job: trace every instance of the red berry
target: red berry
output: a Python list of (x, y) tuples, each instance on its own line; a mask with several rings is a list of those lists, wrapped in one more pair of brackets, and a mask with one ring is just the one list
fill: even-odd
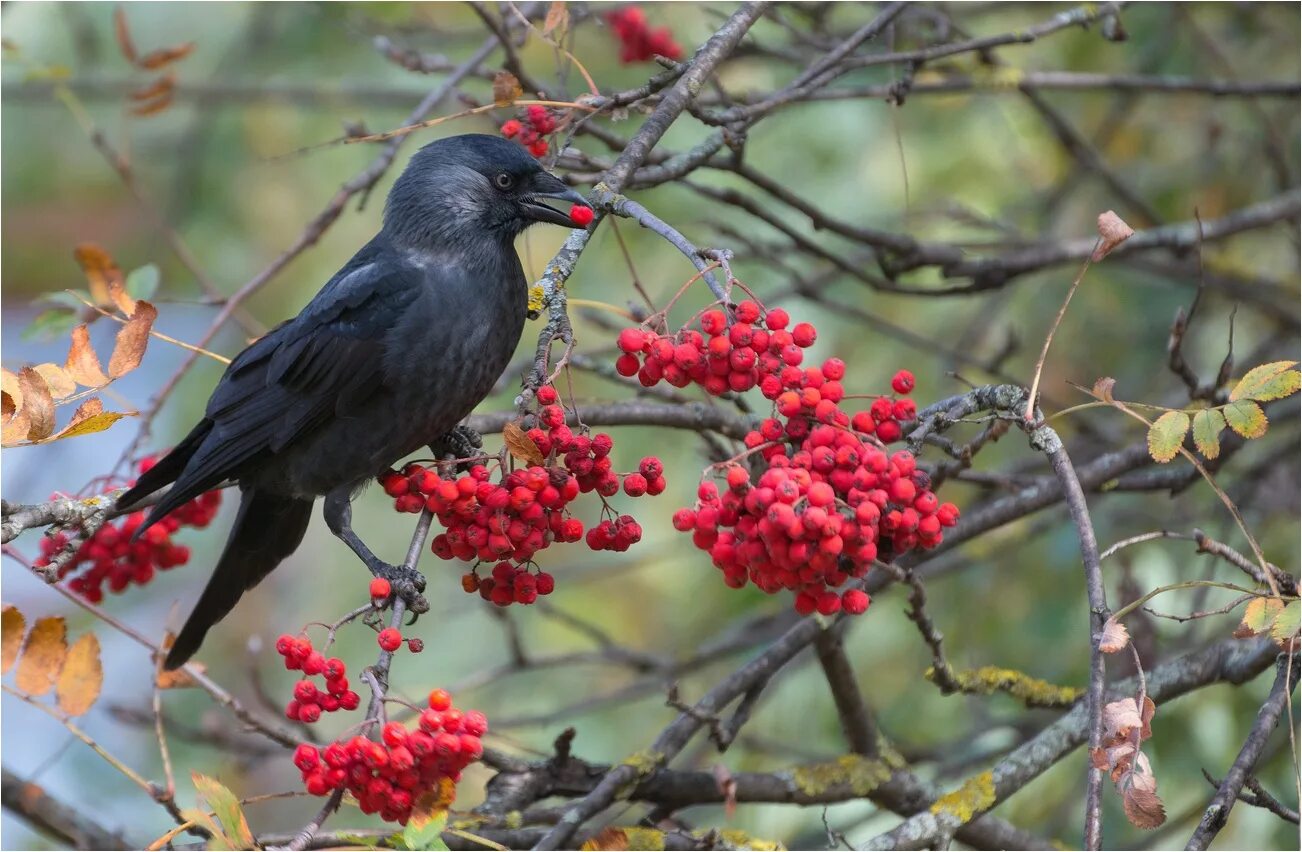
[(390, 627), (380, 631), (377, 638), (378, 643), (382, 649), (388, 652), (393, 652), (397, 650), (402, 643), (402, 637), (399, 631), (395, 628)]
[(558, 395), (556, 389), (550, 385), (545, 385), (537, 389), (536, 397), (541, 405), (554, 405), (558, 400)]
[(864, 592), (858, 589), (850, 589), (843, 593), (841, 600), (843, 610), (847, 613), (853, 615), (859, 615), (866, 611), (870, 603), (870, 596)]
[(517, 135), (522, 128), (521, 122), (515, 119), (510, 119), (501, 126), (500, 131), (504, 137), (511, 138)]
[(913, 374), (907, 370), (899, 370), (892, 379), (891, 384), (894, 391), (900, 394), (906, 394), (912, 391), (915, 386), (915, 380)]
[(779, 308), (775, 308), (768, 311), (765, 319), (765, 323), (770, 330), (775, 331), (781, 330), (786, 328), (789, 322), (789, 314), (783, 309)]
[(577, 227), (584, 228), (591, 224), (595, 216), (593, 209), (584, 205), (574, 204), (570, 211), (570, 219)]
[(794, 344), (801, 348), (807, 348), (813, 344), (816, 338), (816, 330), (810, 323), (800, 323), (792, 328), (792, 335)]
[(369, 590), (370, 596), (373, 600), (380, 599), (387, 599), (391, 593), (391, 585), (388, 580), (380, 577), (376, 577), (370, 583)]

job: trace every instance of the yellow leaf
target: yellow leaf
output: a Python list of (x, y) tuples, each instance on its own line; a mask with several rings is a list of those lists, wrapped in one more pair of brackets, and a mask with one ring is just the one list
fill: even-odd
[(51, 616), (36, 621), (27, 637), (17, 666), (16, 683), (20, 689), (32, 695), (42, 695), (52, 687), (66, 654), (66, 626), (63, 617)]
[(52, 441), (100, 432), (107, 429), (128, 414), (120, 412), (103, 411), (103, 402), (96, 396), (84, 402), (77, 410), (68, 425), (58, 433), (46, 440)]
[(76, 392), (76, 383), (66, 372), (62, 367), (52, 363), (37, 364), (33, 369), (44, 379), (53, 398), (62, 399)]
[(110, 283), (115, 281), (120, 288), (123, 278), (121, 270), (108, 252), (95, 243), (84, 243), (77, 246), (74, 251), (74, 256), (86, 277), (92, 300), (98, 305), (107, 305), (111, 303)]
[(1300, 627), (1300, 614), (1302, 607), (1295, 601), (1287, 604), (1277, 614), (1271, 626), (1271, 637), (1281, 644), (1288, 641), (1298, 634)]
[(503, 429), (503, 437), (505, 445), (512, 456), (530, 465), (545, 465), (545, 459), (538, 447), (525, 431), (516, 422), (508, 422)]
[(1189, 416), (1184, 411), (1168, 411), (1156, 420), (1149, 429), (1147, 439), (1150, 456), (1156, 461), (1163, 463), (1169, 462), (1177, 455), (1190, 426)]
[(1261, 365), (1248, 371), (1230, 393), (1229, 400), (1252, 399), (1262, 401), (1268, 401), (1287, 397), (1297, 392), (1302, 384), (1302, 374), (1295, 368), (1297, 361), (1279, 361)]
[(1219, 434), (1227, 426), (1225, 416), (1217, 409), (1205, 409), (1196, 413), (1193, 419), (1192, 428), (1193, 439), (1200, 453), (1209, 460), (1217, 458), (1220, 453), (1220, 445)]
[(1251, 600), (1245, 609), (1242, 621), (1243, 628), (1251, 634), (1262, 633), (1269, 629), (1284, 606), (1281, 599), (1257, 597)]
[(83, 324), (73, 329), (71, 336), (71, 346), (64, 369), (78, 384), (88, 387), (99, 387), (110, 382), (109, 377), (104, 374), (98, 358), (90, 342), (87, 326)]
[(23, 399), (22, 413), (26, 415), (30, 422), (30, 427), (26, 436), (30, 440), (38, 440), (52, 434), (55, 423), (54, 402), (45, 381), (33, 367), (24, 367), (20, 373), (19, 378)]
[(98, 638), (92, 633), (85, 633), (69, 649), (59, 674), (56, 686), (56, 694), (60, 708), (71, 716), (79, 716), (88, 711), (100, 695), (103, 683), (103, 675)]
[(492, 87), (493, 98), (496, 106), (501, 107), (507, 107), (511, 105), (523, 95), (523, 89), (515, 75), (503, 69), (494, 76)]
[(1222, 411), (1229, 426), (1234, 432), (1247, 439), (1259, 438), (1266, 433), (1268, 425), (1268, 420), (1264, 412), (1256, 402), (1249, 400), (1242, 400), (1225, 405)]
[(0, 613), (0, 673), (8, 673), (17, 660), (26, 628), (25, 618), (17, 607), (12, 605), (5, 605)]
[(109, 374), (114, 379), (119, 378), (139, 366), (144, 355), (148, 343), (153, 322), (157, 316), (157, 309), (147, 301), (141, 300), (136, 303), (136, 310), (118, 333), (114, 350), (110, 359)]

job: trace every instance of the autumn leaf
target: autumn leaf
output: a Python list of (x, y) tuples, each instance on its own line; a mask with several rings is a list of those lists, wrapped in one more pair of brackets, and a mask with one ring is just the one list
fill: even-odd
[(1229, 398), (1231, 402), (1243, 399), (1266, 401), (1284, 398), (1297, 392), (1302, 384), (1302, 373), (1295, 369), (1297, 361), (1279, 361), (1258, 366), (1248, 371), (1231, 392)]
[[(22, 405), (22, 395), (19, 375), (7, 369), (0, 369), (0, 386), (4, 394), (8, 395), (15, 409), (21, 409)], [(10, 412), (6, 410), (5, 414), (8, 415)]]
[(164, 93), (155, 99), (132, 106), (129, 110), (130, 114), (139, 117), (145, 117), (156, 114), (165, 110), (171, 105), (174, 99), (174, 93), (171, 89)]
[(551, 36), (555, 31), (555, 41), (563, 39), (569, 25), (569, 14), (567, 4), (561, 0), (555, 0), (550, 5), (544, 21), (542, 32), (543, 36)]
[(119, 288), (124, 280), (121, 270), (106, 250), (94, 243), (83, 243), (74, 248), (74, 257), (82, 269), (87, 281), (92, 300), (98, 305), (107, 305), (112, 303), (110, 284), (114, 281)]
[(158, 49), (139, 59), (135, 64), (143, 70), (154, 70), (179, 60), (189, 55), (196, 47), (196, 42), (187, 42), (176, 46)]
[(128, 97), (134, 101), (147, 101), (171, 92), (175, 84), (175, 75), (172, 71), (159, 77), (151, 83), (128, 93)]
[(713, 769), (714, 777), (720, 793), (724, 798), (725, 817), (731, 821), (735, 813), (737, 804), (737, 783), (726, 766), (722, 764), (716, 764)]
[[(158, 673), (155, 679), (156, 686), (160, 689), (165, 690), (197, 687), (198, 683), (194, 677), (184, 668), (179, 668), (174, 670), (163, 670)], [(205, 666), (201, 663), (192, 660), (186, 665), (194, 668), (202, 674), (205, 670)]]
[(26, 628), (25, 618), (17, 607), (10, 605), (5, 605), (0, 613), (0, 673), (8, 673), (18, 658)]
[(1114, 401), (1113, 392), (1116, 382), (1115, 378), (1109, 377), (1100, 377), (1095, 383), (1093, 387), (1092, 394), (1097, 398), (1103, 401), (1110, 403)]
[(25, 437), (30, 440), (39, 440), (52, 434), (55, 423), (55, 406), (46, 382), (33, 367), (24, 367), (18, 375), (23, 398), (22, 413), (30, 420), (30, 426)]
[(596, 852), (600, 849), (604, 852), (622, 852), (630, 847), (626, 832), (616, 827), (606, 827), (586, 841), (580, 848), (584, 852)]
[(35, 366), (34, 368), (44, 381), (53, 398), (62, 399), (76, 392), (76, 383), (61, 366), (51, 363), (43, 363)]
[(83, 324), (73, 329), (71, 336), (71, 346), (64, 369), (78, 384), (88, 387), (99, 387), (110, 382), (109, 377), (104, 374), (98, 357), (90, 342), (87, 326)]
[(137, 53), (129, 32), (124, 10), (121, 6), (115, 8), (114, 17), (115, 36), (120, 50), (127, 61), (134, 65), (137, 60)]
[(542, 466), (545, 462), (545, 458), (535, 443), (521, 427), (516, 422), (508, 422), (503, 429), (503, 437), (505, 445), (512, 456), (528, 464)]
[(1091, 258), (1093, 262), (1101, 261), (1118, 246), (1134, 234), (1133, 229), (1128, 225), (1113, 211), (1109, 210), (1099, 215), (1097, 222), (1100, 241)]
[(32, 695), (42, 695), (52, 687), (66, 654), (66, 625), (63, 617), (51, 616), (36, 620), (22, 648), (17, 668), (16, 683), (20, 689)]
[(1175, 458), (1190, 427), (1189, 415), (1182, 411), (1167, 411), (1150, 426), (1147, 438), (1149, 453), (1156, 462), (1165, 463)]
[(1249, 439), (1259, 438), (1267, 432), (1268, 420), (1264, 412), (1256, 402), (1248, 400), (1240, 400), (1226, 405), (1222, 410), (1229, 427), (1240, 436)]
[(19, 410), (4, 422), (2, 434), (0, 434), (0, 442), (5, 446), (11, 446), (24, 442), (31, 429), (31, 422), (26, 412)]
[(1283, 607), (1276, 616), (1270, 628), (1271, 637), (1282, 646), (1294, 637), (1298, 635), (1300, 627), (1300, 620), (1299, 615), (1302, 609), (1298, 602), (1294, 601), (1289, 603)]
[(1157, 781), (1147, 758), (1143, 753), (1138, 753), (1129, 772), (1122, 776), (1117, 783), (1118, 790), (1122, 797), (1123, 809), (1129, 821), (1138, 828), (1151, 830), (1163, 824), (1166, 818), (1164, 807), (1156, 792)]
[(98, 397), (92, 397), (79, 406), (68, 425), (46, 441), (52, 441), (100, 432), (105, 430), (127, 415), (120, 412), (103, 411), (103, 402)]
[(1209, 460), (1216, 459), (1220, 453), (1220, 444), (1219, 435), (1226, 427), (1226, 418), (1219, 409), (1205, 409), (1194, 415), (1192, 425), (1192, 433), (1195, 444), (1202, 455)]
[(238, 799), (230, 790), (215, 779), (197, 772), (192, 772), (192, 781), (203, 800), (215, 814), (223, 829), (227, 840), (235, 849), (253, 849), (256, 845), (253, 835)]
[(109, 362), (109, 375), (114, 379), (119, 378), (139, 366), (143, 358), (148, 343), (153, 322), (157, 316), (157, 311), (151, 303), (141, 300), (136, 303), (136, 310), (118, 333), (114, 350)]
[(1263, 633), (1270, 629), (1279, 614), (1284, 607), (1283, 601), (1277, 598), (1254, 597), (1246, 606), (1241, 623), (1244, 632), (1249, 636)]
[(495, 105), (499, 107), (507, 107), (511, 105), (523, 95), (523, 89), (515, 75), (508, 71), (502, 70), (495, 74), (492, 85), (492, 92)]
[(1124, 624), (1119, 621), (1114, 617), (1109, 617), (1105, 623), (1101, 633), (1099, 648), (1103, 653), (1116, 653), (1126, 648), (1130, 640), (1129, 634)]
[(70, 716), (79, 716), (88, 711), (100, 695), (103, 683), (103, 675), (98, 638), (92, 633), (85, 633), (69, 648), (56, 683), (56, 695), (60, 708)]

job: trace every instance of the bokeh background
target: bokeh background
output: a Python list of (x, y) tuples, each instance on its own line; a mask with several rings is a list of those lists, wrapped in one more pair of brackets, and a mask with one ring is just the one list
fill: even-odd
[[(481, 21), (461, 4), (125, 4), (133, 36), (142, 49), (194, 40), (196, 51), (177, 66), (177, 102), (154, 117), (129, 117), (124, 92), (150, 79), (129, 67), (114, 42), (111, 4), (19, 3), (2, 8), (3, 356), (5, 367), (64, 358), (71, 315), (53, 313), (49, 295), (85, 285), (72, 248), (97, 241), (126, 269), (156, 264), (160, 331), (193, 341), (216, 313), (165, 238), (94, 146), (51, 81), (65, 81), (88, 116), (131, 161), (135, 181), (223, 293), (233, 292), (291, 244), (337, 189), (375, 156), (365, 144), (298, 152), (360, 123), (372, 131), (395, 127), (436, 81), (396, 66), (372, 47), (374, 36), (460, 60), (483, 40)], [(812, 103), (780, 112), (751, 131), (746, 160), (846, 221), (941, 239), (1090, 236), (1097, 212), (1114, 207), (1137, 227), (1150, 225), (1067, 153), (1052, 129), (1014, 90), (912, 97), (896, 109), (877, 100)], [(459, 589), (461, 568), (425, 555), (433, 609), (412, 632), (426, 649), (396, 669), (395, 689), (414, 695), (440, 683), (490, 716), (495, 746), (541, 754), (567, 725), (583, 758), (618, 761), (645, 747), (675, 712), (664, 705), (664, 683), (612, 665), (563, 666), (491, 679), (481, 676), (511, 659), (508, 622), (530, 656), (592, 649), (591, 638), (533, 607), (501, 613)], [(1215, 218), (1298, 185), (1298, 99), (1051, 91), (1050, 102), (1096, 145), (1112, 171), (1165, 222)], [(689, 434), (624, 428), (615, 433), (622, 468), (655, 451), (668, 462), (669, 493), (635, 505), (647, 537), (627, 554), (594, 554), (579, 546), (550, 548), (539, 561), (559, 579), (549, 605), (598, 626), (626, 646), (685, 660), (750, 616), (785, 613), (789, 599), (730, 589), (668, 518), (689, 501), (706, 458)], [(960, 390), (991, 375), (951, 352), (1029, 380), (1043, 336), (1076, 269), (1060, 266), (975, 298), (892, 298), (843, 275), (826, 275), (824, 295), (915, 333), (914, 344), (867, 326), (846, 311), (792, 300), (787, 306), (820, 327), (817, 355), (845, 358), (857, 392), (881, 391), (900, 366), (917, 373), (920, 405)], [(1010, 666), (1061, 684), (1085, 682), (1087, 614), (1074, 532), (1058, 509), (988, 534), (944, 558), (949, 569), (928, 588), (953, 664)], [(1139, 4), (1125, 11), (1126, 43), (1077, 29), (999, 54), (1017, 68), (1297, 82), (1299, 15), (1296, 4)], [(893, 589), (848, 634), (849, 653), (882, 726), (930, 778), (952, 784), (1055, 717), (1000, 698), (944, 697), (920, 676), (930, 660)], [(1169, 323), (1195, 293), (1197, 276), (1109, 262), (1090, 271), (1055, 341), (1043, 384), (1055, 407), (1085, 400), (1068, 385), (1112, 375), (1123, 398), (1177, 404), (1184, 389), (1164, 365)], [(305, 545), (210, 635), (200, 658), (250, 706), (262, 706), (250, 669), (280, 701), (293, 684), (267, 646), (277, 633), (344, 613), (363, 596), (364, 572), (315, 517)], [(1179, 847), (1211, 793), (1199, 769), (1219, 777), (1232, 760), (1270, 683), (1269, 673), (1244, 687), (1214, 686), (1160, 708), (1150, 753), (1172, 821), (1156, 834), (1131, 830), (1105, 787), (1107, 839), (1117, 846)], [(148, 839), (169, 828), (165, 814), (43, 713), (3, 699), (3, 762), (108, 825)], [(826, 683), (808, 651), (770, 684), (742, 741), (720, 759), (702, 737), (676, 765), (764, 770), (845, 751)], [(1207, 245), (1208, 266), (1262, 294), (1237, 304), (1235, 351), (1297, 354), (1298, 271), (1296, 221)], [(1234, 457), (1232, 493), (1271, 561), (1298, 572), (1297, 405), (1285, 404), (1267, 436)], [(191, 768), (215, 775), (243, 796), (297, 787), (287, 756), (206, 745), (202, 731), (233, 730), (232, 721), (196, 690), (167, 694), (168, 717), (202, 735), (170, 739), (185, 805)], [(148, 708), (151, 664), (139, 647), (103, 628), (106, 692), (84, 726), (149, 778), (162, 776), (152, 730), (122, 718)], [(129, 418), (103, 434), (3, 454), (4, 497), (28, 502), (79, 489), (111, 466), (135, 430)], [(267, 326), (293, 314), (376, 228), (393, 168), (360, 211), (354, 203), (325, 236), (246, 305)], [(1096, 515), (1101, 545), (1152, 529), (1203, 530), (1246, 549), (1215, 495), (1201, 482), (1177, 494), (1110, 495)], [(155, 637), (185, 614), (204, 581), (234, 512), (231, 499), (209, 531), (183, 533), (194, 561), (104, 604), (118, 618)], [(1078, 841), (1084, 766), (1077, 754), (996, 812), (1074, 846)], [(1105, 566), (1111, 601), (1187, 577), (1237, 578), (1177, 541), (1137, 546)], [(733, 246), (719, 224), (768, 240), (773, 231), (671, 185), (636, 197), (701, 245)], [(729, 825), (800, 848), (827, 846), (818, 808), (747, 805), (728, 821), (719, 807), (688, 812), (697, 825)], [(570, 283), (572, 296), (624, 305), (633, 295), (617, 240), (603, 227)], [(621, 231), (642, 281), (661, 301), (691, 275), (687, 263), (659, 238), (626, 225)], [(572, 48), (605, 91), (638, 84), (655, 66), (620, 64), (612, 35), (595, 20), (579, 29)], [(1222, 360), (1233, 298), (1216, 286), (1208, 290), (1185, 350), (1204, 377)], [(202, 358), (158, 420), (150, 448), (163, 449), (190, 428), (221, 368)], [(98, 625), (7, 559), (2, 593), (30, 615), (66, 614), (72, 636)], [(355, 525), (382, 554), (397, 559), (412, 527), (375, 488), (357, 502)], [(1296, 828), (1241, 804), (1217, 843), (1224, 848), (1296, 848)], [(155, 340), (141, 368), (114, 386), (109, 407), (143, 409), (182, 353)], [(1067, 6), (994, 3), (949, 10), (974, 35), (1018, 30)], [(1182, 625), (1140, 617), (1158, 659), (1231, 632), (1234, 615)], [(711, 33), (728, 4), (670, 3), (647, 8), (689, 51)], [(854, 843), (889, 828), (897, 818), (865, 802), (829, 807), (826, 819)], [(729, 64), (722, 79), (730, 89), (769, 90), (790, 78), (786, 67), (758, 55)], [(295, 798), (249, 809), (257, 830), (295, 830), (319, 805)], [(1083, 420), (1122, 447), (1141, 435), (1115, 412), (1087, 411), (1059, 423), (1069, 437)], [(761, 297), (787, 289), (783, 270), (739, 252), (735, 270)], [(1272, 791), (1295, 800), (1286, 742), (1278, 732), (1259, 774)], [(696, 696), (756, 651), (748, 647), (679, 677), (684, 696)], [(520, 243), (527, 270), (538, 272), (566, 234), (537, 228)], [(581, 352), (602, 353), (614, 338), (608, 325), (576, 311)], [(1028, 455), (1016, 435), (981, 456), (978, 469), (1007, 468)], [(343, 635), (341, 654), (355, 670), (373, 655), (374, 637), (358, 628)], [(418, 134), (396, 160), (435, 134), (495, 130), (494, 120), (474, 117)], [(5, 818), (3, 848), (44, 848), (48, 840)], [(628, 390), (578, 373), (580, 399), (626, 398)], [(521, 53), (525, 65), (550, 80), (555, 57), (536, 40)], [(684, 118), (662, 143), (682, 151), (707, 132)], [(1222, 599), (1186, 593), (1163, 599), (1166, 611), (1189, 611)], [(489, 773), (469, 771), (457, 806), (473, 806)], [(965, 507), (985, 493), (955, 481), (943, 495)], [(211, 345), (231, 355), (245, 342), (231, 325)], [(510, 407), (518, 371), (481, 410)], [(866, 22), (873, 7), (847, 3), (832, 14)], [(864, 70), (849, 82), (889, 82), (885, 68)], [(91, 334), (105, 352), (114, 329), (101, 320)], [(692, 179), (732, 187), (730, 176), (703, 170)], [(755, 36), (780, 41), (781, 30), (765, 21)], [(488, 98), (488, 83), (472, 79), (465, 89)], [(604, 155), (596, 142), (579, 137), (576, 146)], [(32, 556), (36, 533), (16, 542)], [(354, 811), (337, 825), (367, 825)], [(789, 225), (813, 235), (802, 216)]]

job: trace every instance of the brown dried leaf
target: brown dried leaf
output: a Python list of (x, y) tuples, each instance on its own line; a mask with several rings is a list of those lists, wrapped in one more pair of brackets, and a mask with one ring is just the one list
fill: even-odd
[(7, 390), (0, 392), (0, 416), (6, 419), (10, 417), (16, 412), (17, 408), (13, 398)]
[(20, 410), (4, 422), (2, 434), (0, 441), (6, 447), (24, 442), (31, 428), (31, 422), (26, 412)]
[(64, 370), (79, 384), (88, 387), (99, 387), (110, 382), (109, 377), (104, 374), (97, 355), (90, 342), (87, 326), (83, 323), (72, 330), (71, 337), (71, 344)]
[(492, 92), (495, 105), (499, 107), (507, 107), (523, 96), (523, 89), (515, 75), (508, 71), (502, 70), (495, 75), (492, 86)]
[[(17, 374), (7, 369), (0, 368), (0, 389), (11, 398), (13, 406), (17, 409), (22, 409), (22, 393), (19, 378)], [(10, 412), (6, 411), (7, 416)]]
[(1105, 623), (1101, 635), (1099, 649), (1104, 653), (1116, 653), (1126, 648), (1130, 640), (1127, 628), (1114, 617), (1109, 617)]
[(18, 658), (26, 628), (25, 618), (17, 607), (12, 605), (5, 605), (0, 613), (0, 673), (8, 673)]
[(107, 305), (111, 303), (110, 282), (115, 281), (120, 288), (123, 280), (123, 273), (108, 252), (95, 243), (84, 243), (77, 246), (74, 251), (74, 256), (81, 267), (86, 278), (92, 299), (97, 305)]
[(541, 465), (545, 464), (545, 458), (537, 446), (522, 428), (516, 422), (508, 422), (503, 429), (503, 437), (505, 445), (512, 456), (530, 465)]
[(139, 117), (144, 117), (158, 113), (168, 108), (172, 103), (174, 99), (174, 92), (170, 90), (153, 100), (139, 104), (130, 108), (129, 111), (132, 115)]
[[(156, 677), (156, 684), (158, 688), (163, 690), (189, 688), (197, 686), (198, 682), (189, 672), (183, 668), (174, 670), (161, 670)], [(202, 663), (191, 661), (187, 665), (195, 668), (201, 673), (205, 672), (205, 667)]]
[(616, 827), (606, 827), (593, 836), (580, 847), (583, 852), (595, 852), (600, 849), (609, 852), (620, 852), (629, 848), (629, 840), (624, 830)]
[(1118, 789), (1122, 796), (1123, 807), (1127, 817), (1132, 824), (1141, 829), (1152, 829), (1164, 824), (1166, 817), (1164, 807), (1156, 792), (1157, 782), (1146, 756), (1141, 753), (1135, 758), (1133, 770), (1118, 783)]
[(1140, 743), (1152, 736), (1150, 722), (1155, 712), (1155, 706), (1150, 698), (1145, 696), (1142, 714), (1133, 696), (1106, 704), (1103, 711), (1103, 741), (1105, 745), (1122, 743), (1128, 740), (1135, 728), (1140, 728)]
[(62, 617), (52, 616), (39, 619), (35, 622), (23, 646), (16, 673), (16, 683), (19, 689), (32, 695), (42, 695), (52, 687), (66, 654), (66, 624)]
[(61, 399), (71, 395), (76, 392), (76, 383), (61, 366), (51, 363), (37, 364), (33, 369), (43, 378), (54, 399)]
[(136, 303), (136, 310), (117, 335), (114, 351), (110, 359), (109, 374), (114, 379), (119, 378), (139, 366), (143, 357), (150, 338), (150, 331), (157, 314), (156, 308), (147, 301), (141, 300)]
[(1103, 401), (1110, 403), (1114, 401), (1113, 392), (1116, 382), (1115, 378), (1109, 377), (1102, 377), (1095, 381), (1093, 389), (1093, 395)]
[(726, 766), (717, 763), (713, 768), (713, 773), (720, 793), (724, 798), (725, 817), (730, 820), (734, 816), (737, 804), (737, 783)]
[(114, 16), (115, 35), (120, 49), (124, 57), (130, 64), (135, 64), (137, 60), (137, 53), (129, 33), (124, 10), (120, 5), (115, 9)]
[(1134, 234), (1133, 229), (1128, 225), (1113, 211), (1109, 210), (1099, 215), (1097, 225), (1101, 241), (1095, 250), (1091, 258), (1092, 262), (1099, 262), (1118, 246)]
[(55, 423), (55, 406), (48, 387), (39, 373), (33, 367), (24, 367), (19, 375), (23, 399), (23, 408), (21, 413), (27, 417), (30, 423), (26, 438), (30, 440), (38, 440), (49, 436), (53, 431)]
[(132, 91), (127, 94), (132, 101), (147, 101), (171, 91), (175, 84), (175, 72), (170, 72), (161, 76), (148, 85)]
[(191, 53), (196, 46), (196, 42), (187, 42), (182, 44), (156, 50), (139, 59), (135, 64), (143, 70), (155, 70), (185, 57)]
[(57, 700), (61, 709), (70, 716), (79, 716), (88, 711), (99, 697), (103, 683), (103, 671), (101, 662), (99, 641), (93, 633), (85, 633), (69, 649), (59, 674), (56, 687)]
[(555, 0), (550, 5), (545, 19), (542, 31), (543, 36), (548, 36), (555, 32), (555, 41), (562, 40), (569, 27), (569, 15), (567, 4), (564, 0)]

